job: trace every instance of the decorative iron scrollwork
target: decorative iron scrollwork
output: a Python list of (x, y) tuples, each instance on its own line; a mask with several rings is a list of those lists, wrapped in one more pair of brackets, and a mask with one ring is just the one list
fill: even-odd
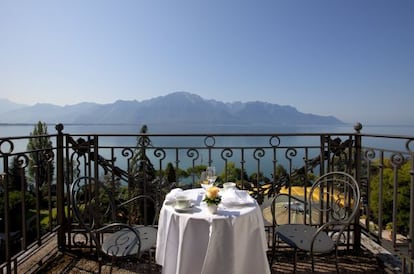
[[(10, 154), (12, 153), (14, 149), (14, 145), (13, 142), (8, 139), (1, 139), (0, 142), (0, 155), (5, 155)], [(9, 146), (8, 149), (6, 149), (7, 145)]]
[(204, 145), (209, 148), (212, 147), (214, 147), (216, 140), (215, 142), (215, 137), (213, 136), (206, 136), (204, 140)]
[[(290, 175), (286, 174), (276, 178), (276, 174), (271, 187), (267, 184), (261, 186), (262, 189), (257, 191), (264, 192), (270, 197), (275, 195), (280, 192), (281, 187), (285, 186), (289, 186), (291, 182), (300, 182), (304, 185), (308, 184), (307, 183), (307, 175), (309, 172), (313, 173), (313, 170), (318, 166), (320, 166), (323, 161), (331, 161), (332, 166), (334, 163), (335, 157), (340, 158), (345, 157), (345, 161), (350, 157), (347, 151), (351, 146), (352, 148), (353, 141), (352, 139), (348, 139), (343, 142), (340, 138), (336, 138), (332, 139), (330, 136), (325, 137), (325, 141), (328, 145), (328, 150), (320, 152), (321, 154), (313, 158), (309, 159), (304, 158), (305, 163), (302, 167), (294, 169)], [(298, 152), (295, 148), (288, 148), (285, 152), (285, 158), (290, 161), (297, 156)], [(278, 146), (280, 143), (280, 139), (276, 136), (272, 136), (270, 141), (271, 145)], [(278, 141), (275, 144), (274, 141)]]

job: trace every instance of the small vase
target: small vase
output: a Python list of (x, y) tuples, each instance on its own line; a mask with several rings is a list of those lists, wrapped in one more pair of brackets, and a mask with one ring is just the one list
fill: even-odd
[(216, 214), (218, 209), (218, 205), (212, 204), (211, 205), (207, 205), (207, 207), (208, 211), (212, 214)]

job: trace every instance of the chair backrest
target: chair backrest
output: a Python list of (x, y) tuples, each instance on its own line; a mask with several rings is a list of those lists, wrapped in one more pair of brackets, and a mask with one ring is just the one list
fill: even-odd
[(358, 184), (352, 176), (344, 172), (336, 171), (324, 174), (315, 181), (311, 187), (297, 187), (289, 191), (289, 193), (279, 193), (273, 199), (271, 205), (271, 210), (273, 225), (275, 227), (282, 224), (293, 223), (304, 223), (317, 226), (320, 226), (328, 222), (340, 224), (349, 224), (354, 218), (358, 211), (360, 200), (360, 192)]
[(80, 226), (90, 231), (110, 223), (118, 223), (146, 225), (155, 225), (155, 222), (158, 220), (159, 208), (156, 201), (149, 195), (138, 195), (131, 198), (126, 201), (116, 195), (111, 191), (111, 187), (107, 187), (96, 178), (87, 176), (76, 178), (71, 185), (71, 205), (75, 218), (79, 221)]
[(114, 220), (114, 203), (113, 198), (103, 184), (93, 177), (84, 176), (76, 179), (71, 185), (70, 194), (71, 192), (71, 205), (75, 217), (83, 228), (90, 231)]
[(359, 186), (355, 178), (346, 172), (335, 171), (324, 174), (315, 181), (310, 190), (307, 205), (309, 205), (309, 216), (316, 216), (316, 218), (309, 218), (311, 225), (325, 225), (329, 223), (335, 225), (349, 225), (354, 219), (358, 213), (360, 201), (360, 191)]

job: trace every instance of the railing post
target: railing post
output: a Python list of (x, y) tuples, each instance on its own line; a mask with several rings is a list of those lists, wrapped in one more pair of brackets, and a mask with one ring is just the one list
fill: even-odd
[(11, 256), (10, 249), (11, 245), (10, 234), (10, 225), (9, 202), (8, 179), (7, 173), (8, 169), (8, 156), (5, 156), (3, 162), (4, 160), (4, 167), (5, 173), (1, 174), (0, 177), (0, 182), (3, 188), (4, 194), (4, 221), (3, 219), (4, 225), (4, 239), (3, 239), (5, 247), (5, 259), (7, 271), (7, 273), (12, 273), (11, 270)]
[[(355, 159), (354, 157), (355, 163), (355, 173), (354, 175), (359, 186), (361, 189), (361, 183), (362, 161), (362, 139), (360, 133), (361, 128), (362, 130), (362, 124), (358, 122), (354, 127), (355, 131)], [(356, 216), (354, 231), (354, 250), (359, 250), (361, 246), (361, 229), (359, 220), (360, 218), (360, 212), (358, 212)]]
[(56, 202), (57, 210), (58, 234), (58, 246), (59, 250), (65, 250), (65, 219), (66, 221), (64, 206), (65, 206), (64, 195), (64, 143), (63, 124), (58, 124), (54, 127), (58, 132), (56, 139), (57, 155), (57, 169), (56, 186), (57, 204)]
[[(413, 242), (414, 236), (414, 152), (412, 151), (411, 150), (411, 155), (410, 159), (411, 159), (410, 180), (410, 211), (409, 224), (410, 222), (409, 231), (409, 236), (408, 234), (409, 240), (409, 255), (411, 260), (414, 260), (414, 246)], [(411, 141), (410, 140), (407, 144), (407, 148), (409, 147), (408, 146)]]

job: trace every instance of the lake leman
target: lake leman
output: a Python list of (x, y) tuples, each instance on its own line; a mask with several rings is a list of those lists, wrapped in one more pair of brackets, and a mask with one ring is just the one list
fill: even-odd
[[(190, 134), (197, 133), (264, 133), (268, 134), (289, 133), (353, 133), (354, 129), (352, 123), (338, 126), (292, 126), (288, 127), (256, 126), (244, 126), (236, 125), (232, 126), (226, 125), (217, 125), (210, 127), (204, 127), (200, 125), (172, 125), (166, 126), (148, 125), (148, 133), (152, 134), (163, 133), (186, 133)], [(141, 126), (137, 126), (128, 124), (108, 125), (98, 125), (94, 124), (82, 125), (73, 125), (69, 124), (64, 126), (64, 132), (74, 134), (134, 134), (139, 133)], [(414, 138), (414, 126), (374, 125), (363, 126), (361, 133), (366, 134), (391, 135), (397, 135), (410, 136)], [(5, 125), (0, 125), (0, 138), (20, 136), (27, 136), (34, 130), (34, 125), (26, 124), (9, 124)], [(363, 145), (365, 146), (387, 148), (398, 150), (404, 149), (404, 141), (378, 139), (374, 138), (365, 138)], [(284, 145), (295, 146), (299, 146), (304, 144), (303, 138), (294, 136), (284, 140)], [(133, 145), (137, 142), (135, 137), (130, 137), (126, 139), (118, 139), (111, 137), (110, 140), (115, 142), (115, 145), (126, 145), (122, 142), (127, 142), (127, 145)], [(251, 139), (245, 138), (230, 139), (231, 145), (240, 146), (249, 146)], [(24, 151), (28, 140), (14, 141), (15, 148), (14, 152), (19, 151)], [(56, 134), (55, 125), (49, 124), (47, 133), (52, 134)], [(271, 158), (267, 162), (268, 167), (262, 167), (269, 174), (271, 169)], [(156, 139), (152, 139), (154, 144), (159, 144)], [(313, 142), (317, 143), (319, 138), (315, 138)], [(303, 165), (299, 161), (296, 165)], [(186, 140), (182, 140), (186, 146)], [(1, 147), (3, 151), (7, 148)], [(169, 162), (175, 159), (168, 159)], [(250, 173), (252, 168), (248, 168)], [(301, 159), (301, 157), (296, 158)]]
[[(270, 126), (259, 125), (255, 126), (249, 125), (217, 125), (205, 127), (198, 124), (193, 125), (148, 125), (148, 133), (239, 133), (270, 133), (274, 134), (281, 133), (354, 133), (354, 124), (332, 125), (311, 125), (289, 126)], [(64, 132), (75, 134), (82, 133), (98, 133), (134, 134), (139, 132), (141, 125), (121, 124), (112, 124), (108, 125), (102, 124), (90, 124), (80, 125), (68, 124), (64, 126)], [(362, 134), (388, 134), (397, 135), (414, 136), (414, 125), (363, 125)], [(29, 135), (34, 130), (34, 124), (0, 124), (0, 137), (25, 136)], [(52, 134), (56, 133), (55, 124), (48, 124), (48, 133)]]
[[(148, 134), (167, 133), (186, 133), (190, 134), (199, 133), (262, 133), (267, 134), (290, 133), (294, 134), (301, 133), (355, 133), (354, 125), (350, 124), (342, 125), (330, 125), (324, 126), (316, 125), (294, 126), (284, 127), (256, 125), (258, 126), (226, 125), (217, 125), (205, 127), (201, 125), (148, 125)], [(69, 124), (64, 126), (64, 132), (72, 134), (135, 134), (140, 132), (141, 125), (122, 124), (100, 125), (96, 124), (78, 125)], [(414, 137), (414, 125), (394, 126), (396, 125), (363, 125), (362, 134), (398, 135)], [(0, 138), (22, 136), (29, 136), (34, 129), (34, 125), (28, 124), (0, 124)], [(377, 146), (381, 147), (382, 144), (377, 142), (380, 140), (371, 140), (366, 139), (364, 146)], [(289, 145), (297, 146), (303, 144), (301, 138), (290, 138)], [(53, 123), (46, 126), (49, 134), (54, 134), (57, 132)], [(136, 141), (135, 138), (130, 139), (133, 145)], [(246, 142), (241, 139), (237, 139), (237, 142)], [(400, 149), (396, 147), (389, 147), (387, 144), (387, 148)]]

